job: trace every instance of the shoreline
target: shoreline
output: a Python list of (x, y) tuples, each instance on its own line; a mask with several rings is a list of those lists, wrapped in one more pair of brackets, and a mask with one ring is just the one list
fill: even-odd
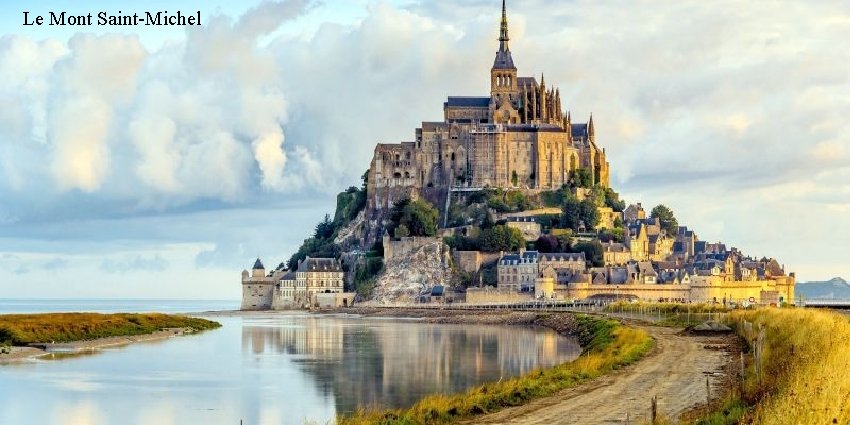
[(104, 348), (121, 346), (141, 342), (157, 341), (195, 333), (192, 328), (170, 328), (157, 331), (149, 334), (129, 336), (120, 336), (62, 343), (35, 343), (28, 346), (12, 346), (10, 354), (0, 354), (0, 365), (9, 363), (22, 362), (53, 354), (76, 354), (96, 351)]
[(576, 312), (545, 312), (498, 310), (479, 311), (444, 309), (386, 308), (370, 307), (351, 307), (323, 310), (260, 310), (256, 311), (246, 310), (211, 311), (188, 314), (199, 317), (255, 317), (296, 314), (306, 316), (337, 316), (359, 318), (385, 319), (394, 318), (418, 321), (425, 323), (442, 324), (459, 324), (497, 326), (518, 326), (548, 328), (563, 336), (576, 336), (577, 329)]

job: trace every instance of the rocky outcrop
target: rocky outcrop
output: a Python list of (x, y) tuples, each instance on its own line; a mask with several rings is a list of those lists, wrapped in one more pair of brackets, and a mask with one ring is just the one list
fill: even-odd
[(422, 293), (429, 292), (435, 285), (450, 285), (453, 277), (448, 247), (440, 240), (436, 238), (424, 238), (422, 242), (411, 248), (403, 255), (394, 256), (385, 262), (385, 268), (378, 277), (376, 284), (372, 292), (372, 302), (379, 304), (402, 302), (412, 302)]
[[(346, 246), (354, 241), (358, 242), (362, 239), (365, 220), (365, 210), (361, 210), (354, 219), (346, 226), (340, 229), (339, 230), (334, 240), (334, 244), (342, 246)], [(368, 249), (370, 247), (363, 247), (364, 249)]]

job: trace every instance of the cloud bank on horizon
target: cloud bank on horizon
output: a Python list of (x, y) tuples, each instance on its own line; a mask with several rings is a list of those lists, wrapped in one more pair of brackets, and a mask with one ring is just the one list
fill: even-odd
[[(499, 2), (478, 0), (450, 6), (444, 2), (371, 3), (351, 22), (320, 22), (297, 35), (280, 30), (334, 9), (333, 1), (256, 1), (240, 16), (211, 15), (202, 28), (188, 28), (184, 38), (147, 48), (142, 35), (78, 33), (67, 40), (16, 35), (17, 27), (0, 37), (0, 247), (0, 294), (32, 294), (24, 288), (40, 279), (32, 270), (86, 278), (59, 293), (73, 296), (85, 285), (110, 285), (116, 273), (158, 278), (154, 288), (109, 288), (116, 294), (184, 294), (184, 281), (170, 274), (196, 273), (218, 297), (236, 297), (236, 269), (257, 253), (270, 257), (268, 263), (284, 260), (331, 204), (333, 193), (358, 183), (377, 141), (410, 140), (419, 121), (440, 119), (445, 95), (486, 95), (498, 28)], [(629, 200), (643, 200), (645, 204), (666, 203), (704, 239), (722, 239), (753, 254), (775, 256), (806, 277), (825, 278), (850, 272), (844, 262), (850, 250), (850, 228), (842, 219), (850, 209), (850, 54), (836, 45), (850, 37), (850, 10), (838, 3), (750, 2), (745, 5), (665, 2), (652, 8), (608, 2), (572, 1), (555, 6), (541, 0), (508, 3), (512, 50), (521, 75), (541, 75), (558, 87), (575, 121), (593, 112), (601, 145), (606, 147), (612, 167), (612, 184)]]

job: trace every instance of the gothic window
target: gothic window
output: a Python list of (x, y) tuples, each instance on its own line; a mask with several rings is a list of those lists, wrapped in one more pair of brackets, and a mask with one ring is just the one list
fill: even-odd
[(450, 159), (452, 160), (450, 161), (455, 161), (455, 153), (451, 153)]

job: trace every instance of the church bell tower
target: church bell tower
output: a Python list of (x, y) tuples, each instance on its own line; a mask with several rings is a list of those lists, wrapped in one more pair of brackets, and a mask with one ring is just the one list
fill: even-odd
[(494, 114), (493, 123), (510, 123), (519, 121), (519, 116), (515, 106), (519, 94), (517, 78), (517, 69), (514, 65), (509, 47), (508, 25), (507, 18), (505, 0), (503, 0), (499, 40), (500, 44), (491, 71), (491, 110)]

